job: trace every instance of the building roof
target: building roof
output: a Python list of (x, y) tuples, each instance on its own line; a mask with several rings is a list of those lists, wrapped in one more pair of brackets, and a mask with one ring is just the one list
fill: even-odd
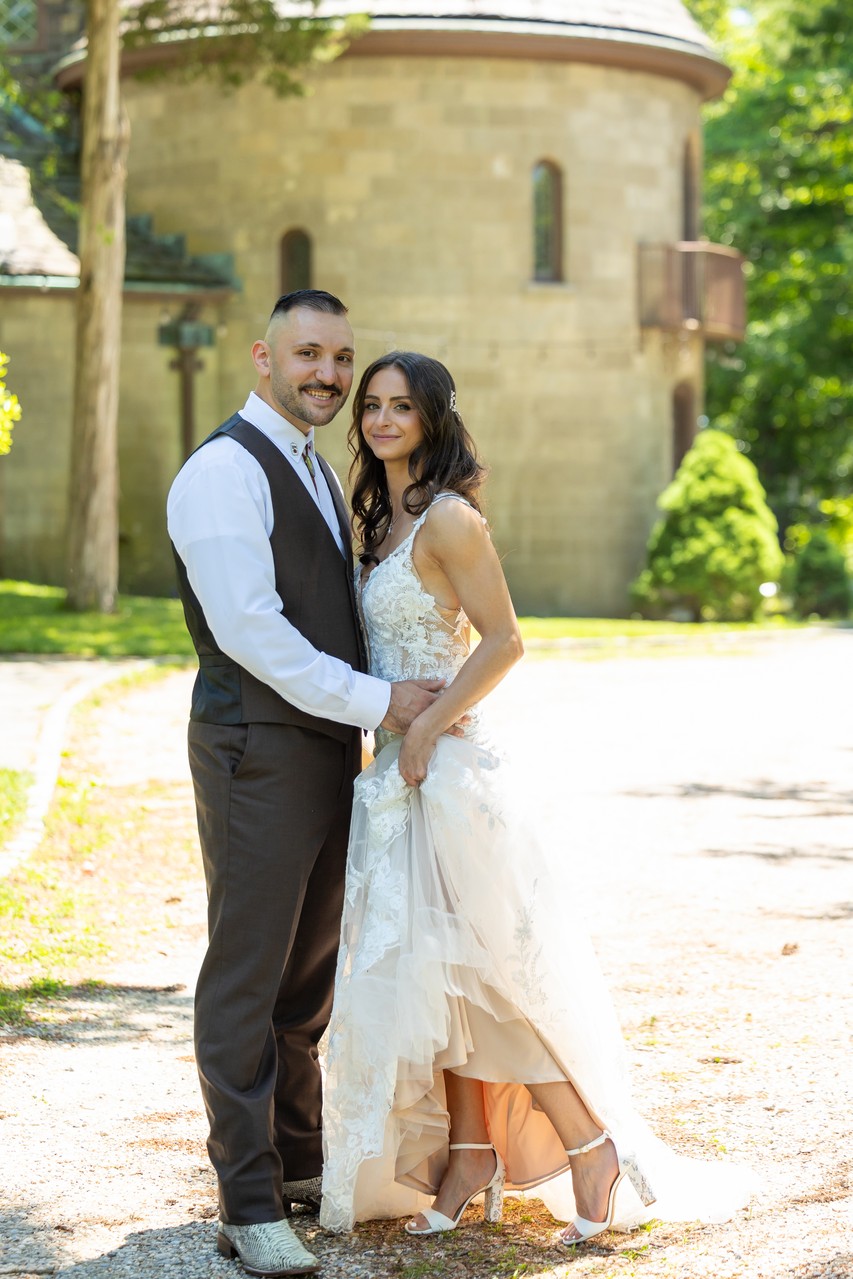
[[(76, 156), (40, 127), (37, 121), (0, 95), (0, 287), (75, 287), (79, 276), (79, 260), (76, 254), (79, 227), (80, 187)], [(150, 217), (128, 218), (125, 288), (138, 292), (206, 294), (234, 290), (229, 261), (224, 258), (193, 257), (187, 254), (182, 236), (155, 236)]]
[[(689, 82), (705, 99), (721, 94), (730, 76), (708, 38), (679, 0), (321, 0), (306, 14), (306, 0), (275, 0), (283, 17), (345, 17), (368, 12), (370, 28), (351, 43), (346, 55), (496, 56), (598, 63), (651, 72)], [(192, 36), (226, 34), (216, 21), (223, 9), (222, 0), (172, 0), (163, 13), (168, 35), (161, 41), (125, 53), (125, 64), (130, 70), (179, 59), (183, 40), (192, 31)], [(68, 53), (56, 70), (59, 87), (77, 86), (84, 76), (85, 48), (82, 42)], [(127, 8), (140, 0), (128, 0)]]
[[(689, 83), (705, 100), (721, 94), (730, 76), (708, 38), (678, 0), (371, 0), (368, 6), (371, 20), (368, 32), (352, 43), (347, 53), (356, 56), (372, 54), (516, 57), (544, 61), (585, 62), (662, 75)], [(320, 16), (355, 14), (365, 8), (365, 0), (322, 0), (317, 11)]]
[(368, 0), (323, 0), (318, 9), (320, 15), (368, 12), (372, 20), (379, 22), (394, 19), (403, 22), (421, 19), (439, 20), (450, 26), (464, 22), (529, 24), (534, 28), (540, 24), (571, 29), (573, 34), (593, 39), (625, 35), (662, 39), (712, 52), (712, 43), (678, 0)]

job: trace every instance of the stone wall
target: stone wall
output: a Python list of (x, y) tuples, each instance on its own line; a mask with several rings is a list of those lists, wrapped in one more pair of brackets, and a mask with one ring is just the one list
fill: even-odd
[[(175, 567), (165, 527), (165, 502), (170, 485), (182, 462), (181, 441), (180, 374), (170, 366), (177, 352), (157, 345), (157, 328), (162, 319), (181, 310), (179, 304), (133, 301), (125, 304), (120, 402), (120, 537), (121, 589), (143, 594), (175, 594)], [(201, 367), (194, 377), (196, 444), (220, 421), (219, 353), (216, 347), (198, 351)], [(217, 311), (201, 312), (201, 322), (216, 324)]]
[[(201, 319), (218, 327), (217, 346), (200, 354), (206, 369), (196, 377), (199, 439), (242, 404), (255, 379), (249, 352), (279, 291), (279, 243), (286, 230), (301, 227), (313, 237), (314, 282), (347, 301), (358, 344), (358, 369), (393, 346), (419, 349), (446, 361), (458, 381), (460, 409), (491, 469), (486, 505), (518, 611), (583, 615), (624, 613), (660, 492), (672, 473), (672, 394), (678, 383), (691, 382), (701, 405), (701, 340), (640, 331), (637, 318), (637, 243), (682, 238), (682, 161), (686, 139), (699, 131), (699, 96), (681, 81), (613, 68), (509, 58), (347, 56), (312, 73), (305, 98), (281, 100), (257, 86), (226, 96), (210, 84), (128, 81), (124, 88), (132, 124), (128, 212), (153, 214), (156, 233), (185, 233), (190, 253), (231, 252), (243, 291)], [(0, 345), (13, 358), (9, 381), (25, 408), (12, 453), (0, 466), (4, 495), (0, 572), (49, 582), (62, 581), (73, 352), (72, 296), (4, 293)], [(179, 379), (169, 367), (173, 352), (157, 346), (157, 325), (180, 308), (129, 297), (125, 311), (120, 410), (122, 588), (170, 594), (174, 576), (163, 525), (166, 491), (180, 460)], [(532, 170), (541, 158), (564, 171), (564, 282), (532, 283)], [(347, 469), (346, 413), (320, 433), (320, 447), (342, 474)]]
[[(4, 294), (0, 311), (0, 348), (11, 357), (7, 383), (21, 401), (22, 417), (14, 430), (12, 451), (0, 460), (0, 576), (64, 585), (73, 390), (74, 320), (73, 290), (40, 293)], [(121, 589), (137, 593), (170, 594), (174, 592), (174, 568), (165, 528), (165, 496), (181, 461), (179, 381), (169, 364), (175, 352), (157, 345), (157, 327), (161, 317), (162, 303), (126, 299), (123, 325), (119, 431)], [(198, 439), (209, 430), (208, 423), (218, 415), (219, 394), (217, 351), (201, 353), (205, 370), (197, 375)]]
[[(617, 613), (626, 609), (626, 587), (639, 566), (658, 494), (671, 476), (673, 389), (683, 379), (700, 385), (701, 342), (642, 334), (637, 324), (636, 243), (681, 239), (682, 159), (686, 139), (698, 129), (699, 98), (687, 85), (657, 76), (594, 66), (501, 59), (346, 57), (314, 74), (303, 99), (280, 100), (258, 87), (225, 97), (210, 85), (128, 84), (127, 95), (133, 129), (129, 195), (133, 210), (154, 212), (157, 232), (185, 231), (190, 252), (231, 251), (244, 292), (227, 307), (227, 332), (220, 341), (222, 399), (210, 425), (241, 403), (253, 377), (248, 352), (279, 289), (278, 244), (288, 228), (304, 228), (314, 239), (314, 284), (338, 293), (348, 303), (357, 338), (359, 368), (392, 346), (417, 348), (446, 361), (458, 380), (460, 408), (492, 470), (487, 505), (517, 606), (522, 612)], [(531, 169), (542, 157), (557, 163), (565, 173), (565, 283), (532, 284)], [(324, 430), (321, 447), (339, 468), (347, 465), (341, 419)]]
[(0, 347), (10, 358), (6, 384), (21, 402), (22, 416), (14, 428), (11, 452), (0, 459), (0, 576), (60, 585), (64, 574), (74, 350), (74, 304), (72, 291), (52, 294), (27, 293), (20, 295), (7, 290), (0, 301)]

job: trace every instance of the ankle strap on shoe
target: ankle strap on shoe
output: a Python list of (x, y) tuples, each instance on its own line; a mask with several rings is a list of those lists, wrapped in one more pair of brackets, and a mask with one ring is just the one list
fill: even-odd
[(493, 1150), (494, 1148), (493, 1143), (487, 1143), (483, 1144), (477, 1143), (451, 1143), (449, 1146), (449, 1150), (469, 1149), (488, 1150)]
[(586, 1144), (574, 1149), (567, 1149), (566, 1154), (571, 1157), (582, 1155), (603, 1144), (610, 1137), (606, 1129), (600, 1135), (600, 1136)]

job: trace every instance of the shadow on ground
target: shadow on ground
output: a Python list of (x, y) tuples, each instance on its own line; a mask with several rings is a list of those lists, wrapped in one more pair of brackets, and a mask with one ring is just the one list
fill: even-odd
[(153, 1035), (160, 1040), (184, 1041), (191, 1033), (193, 997), (182, 984), (163, 987), (131, 986), (90, 983), (75, 986), (54, 982), (34, 982), (24, 986), (0, 986), (0, 1015), (7, 1023), (0, 1026), (0, 1044), (24, 1038), (41, 1038), (66, 1042), (95, 1042), (107, 1045)]
[[(556, 1223), (540, 1209), (533, 1217), (518, 1203), (505, 1227), (492, 1227), (473, 1220), (457, 1233), (415, 1243), (406, 1237), (398, 1221), (373, 1222), (357, 1228), (351, 1235), (333, 1236), (319, 1229), (314, 1218), (296, 1218), (296, 1230), (320, 1260), (323, 1279), (461, 1279), (466, 1276), (505, 1279), (521, 1274), (540, 1276), (563, 1274), (574, 1253), (551, 1245)], [(216, 1249), (216, 1221), (197, 1221), (127, 1233), (121, 1242), (96, 1256), (76, 1261), (73, 1253), (92, 1250), (91, 1237), (78, 1243), (75, 1237), (86, 1225), (37, 1225), (24, 1207), (0, 1216), (0, 1232), (9, 1241), (1, 1273), (19, 1276), (55, 1275), (70, 1279), (114, 1279), (118, 1276), (149, 1277), (178, 1274), (184, 1279), (239, 1279), (245, 1273), (240, 1266), (222, 1257)], [(610, 1274), (610, 1263), (625, 1253), (648, 1253), (648, 1235), (630, 1247), (625, 1236), (610, 1235), (604, 1243), (591, 1245), (583, 1253), (590, 1263), (598, 1259), (606, 1269), (591, 1273)]]
[(784, 844), (760, 844), (752, 847), (741, 848), (704, 849), (700, 855), (713, 858), (749, 857), (773, 864), (787, 864), (797, 861), (824, 861), (845, 863), (853, 859), (853, 849), (844, 849), (824, 844), (803, 846)]
[[(730, 797), (772, 802), (797, 802), (809, 806), (807, 816), (845, 816), (853, 811), (853, 791), (844, 791), (833, 789), (822, 782), (804, 783), (796, 785), (781, 785), (767, 779), (756, 779), (745, 783), (732, 785), (691, 782), (659, 790), (641, 789), (625, 792), (633, 798), (661, 798), (694, 799)], [(790, 820), (790, 815), (764, 814), (768, 818), (775, 819), (784, 816), (784, 820)], [(816, 809), (816, 805), (827, 806)]]

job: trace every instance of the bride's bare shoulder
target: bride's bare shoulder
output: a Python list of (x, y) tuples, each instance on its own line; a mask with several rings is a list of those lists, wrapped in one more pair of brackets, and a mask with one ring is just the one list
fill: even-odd
[(426, 569), (430, 564), (447, 575), (467, 571), (469, 567), (476, 570), (492, 552), (488, 531), (482, 515), (465, 501), (448, 497), (433, 502), (415, 544), (415, 562)]
[(429, 507), (422, 531), (427, 535), (427, 540), (436, 539), (442, 540), (459, 538), (482, 537), (486, 526), (484, 517), (465, 499), (461, 495), (448, 493), (438, 495)]

